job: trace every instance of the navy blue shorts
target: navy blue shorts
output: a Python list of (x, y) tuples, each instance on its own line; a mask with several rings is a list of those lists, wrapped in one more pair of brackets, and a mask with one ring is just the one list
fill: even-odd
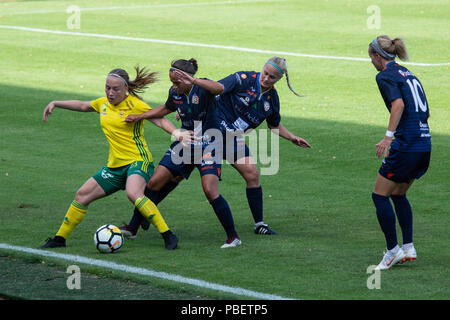
[(410, 183), (414, 179), (418, 179), (425, 174), (429, 166), (431, 152), (402, 152), (391, 149), (386, 157), (383, 161), (378, 173), (387, 179), (388, 179), (397, 183)]
[(229, 134), (228, 135), (224, 133), (223, 136), (223, 141), (226, 143), (223, 143), (223, 156), (229, 163), (233, 163), (242, 158), (251, 156), (250, 150), (246, 144), (244, 136), (233, 136)]
[(161, 165), (167, 168), (175, 178), (181, 176), (188, 179), (194, 168), (198, 169), (201, 176), (208, 174), (215, 174), (221, 181), (221, 161), (216, 161), (214, 150), (209, 151), (208, 149), (202, 148), (183, 147), (182, 144), (177, 141), (172, 144), (159, 163)]

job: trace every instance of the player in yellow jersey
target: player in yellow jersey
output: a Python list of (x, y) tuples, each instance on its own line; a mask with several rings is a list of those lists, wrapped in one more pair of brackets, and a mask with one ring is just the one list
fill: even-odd
[[(169, 228), (155, 204), (144, 195), (144, 189), (154, 171), (153, 159), (144, 137), (144, 125), (143, 120), (135, 123), (126, 123), (125, 118), (131, 114), (140, 114), (152, 109), (137, 95), (146, 89), (148, 85), (156, 81), (155, 73), (150, 73), (144, 68), (135, 67), (137, 74), (135, 80), (130, 80), (127, 72), (122, 69), (113, 69), (106, 78), (105, 90), (106, 96), (92, 101), (69, 100), (65, 101), (53, 101), (44, 108), (43, 118), (45, 122), (56, 107), (81, 112), (99, 112), (101, 127), (109, 143), (109, 155), (107, 165), (101, 169), (85, 182), (78, 190), (55, 237), (49, 238), (45, 244), (38, 248), (46, 248), (65, 247), (66, 240), (74, 229), (83, 219), (91, 202), (111, 194), (119, 190), (126, 190), (127, 197), (139, 210), (144, 217), (158, 229), (164, 239), (166, 249), (171, 250), (177, 248), (178, 238)], [(179, 132), (171, 122), (163, 117), (152, 122), (157, 126), (174, 135)]]

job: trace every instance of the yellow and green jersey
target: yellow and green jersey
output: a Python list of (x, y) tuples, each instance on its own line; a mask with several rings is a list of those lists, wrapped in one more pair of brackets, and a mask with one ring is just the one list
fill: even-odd
[(89, 103), (91, 107), (100, 114), (100, 121), (101, 127), (109, 143), (109, 154), (107, 167), (115, 168), (127, 165), (135, 161), (142, 161), (151, 163), (153, 159), (144, 137), (144, 119), (135, 123), (129, 123), (125, 122), (125, 118), (131, 114), (141, 114), (151, 109), (145, 102), (128, 94), (128, 97), (119, 104), (115, 105), (110, 104), (105, 96)]

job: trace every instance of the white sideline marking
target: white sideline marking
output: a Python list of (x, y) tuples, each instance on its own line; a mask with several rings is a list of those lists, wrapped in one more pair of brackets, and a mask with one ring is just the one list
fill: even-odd
[(153, 277), (176, 282), (214, 290), (261, 299), (270, 300), (292, 300), (288, 298), (275, 295), (262, 293), (241, 288), (222, 285), (191, 278), (187, 278), (182, 276), (136, 267), (116, 263), (102, 260), (89, 258), (76, 255), (64, 254), (48, 251), (0, 243), (0, 249), (4, 249), (53, 258), (100, 267), (136, 274)]
[[(266, 2), (272, 2), (276, 1), (280, 2), (285, 0), (249, 0), (233, 1), (230, 0), (226, 1), (213, 1), (190, 3), (183, 3), (161, 4), (138, 5), (124, 6), (95, 7), (87, 8), (80, 8), (80, 11), (99, 11), (112, 10), (135, 9), (158, 8), (185, 7), (209, 5), (217, 5), (238, 4), (242, 4)], [(66, 13), (66, 8), (62, 9), (52, 10), (37, 10), (31, 11), (17, 12), (3, 13), (3, 15), (19, 15), (36, 14), (59, 13)]]
[[(371, 60), (367, 58), (320, 55), (297, 53), (291, 52), (277, 51), (256, 49), (240, 47), (219, 45), (198, 43), (179, 41), (166, 40), (146, 38), (129, 37), (123, 36), (102, 34), (88, 33), (73, 32), (53, 30), (34, 28), (24, 27), (20, 26), (0, 25), (0, 29), (8, 29), (52, 34), (63, 35), (89, 37), (120, 40), (156, 43), (187, 46), (212, 48), (237, 51), (256, 53), (261, 53), (270, 55), (287, 56), (304, 57), (309, 58), (338, 60), (359, 61), (368, 62)], [(401, 64), (419, 66), (441, 66), (450, 65), (450, 63), (425, 63), (403, 62)]]

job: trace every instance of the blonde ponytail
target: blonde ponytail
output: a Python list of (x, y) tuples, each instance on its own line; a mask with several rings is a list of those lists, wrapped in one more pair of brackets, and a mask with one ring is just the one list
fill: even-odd
[(279, 70), (282, 75), (285, 74), (286, 76), (287, 83), (288, 87), (296, 96), (301, 97), (306, 97), (306, 95), (300, 94), (299, 94), (292, 88), (289, 77), (287, 66), (286, 59), (279, 57), (276, 56), (271, 58), (266, 62), (274, 66)]
[(389, 54), (391, 54), (397, 56), (400, 60), (405, 61), (409, 59), (404, 40), (402, 38), (398, 37), (393, 40), (388, 36), (386, 35), (381, 35), (376, 38), (379, 45), (381, 49)]

